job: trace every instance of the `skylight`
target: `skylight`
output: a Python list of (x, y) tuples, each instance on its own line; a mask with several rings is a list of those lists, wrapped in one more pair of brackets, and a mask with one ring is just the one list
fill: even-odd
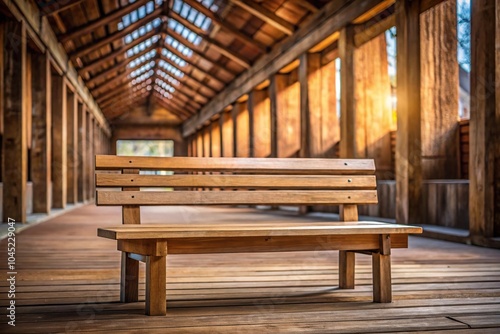
[[(147, 15), (152, 13), (155, 8), (155, 2), (158, 7), (163, 3), (163, 0), (155, 0), (157, 1), (149, 1), (146, 5), (142, 6), (135, 10), (127, 14), (122, 17), (122, 21), (118, 23), (118, 29), (121, 30), (130, 25), (143, 18)], [(130, 4), (136, 1), (129, 1)]]
[(193, 51), (189, 48), (175, 39), (174, 40), (171, 36), (167, 36), (165, 42), (177, 50), (185, 56), (187, 57), (191, 57), (193, 53)]
[(180, 82), (176, 79), (170, 75), (159, 69), (158, 71), (157, 69), (157, 75), (164, 79), (165, 80), (169, 83), (177, 86), (180, 85)]
[(159, 38), (159, 36), (154, 36), (135, 46), (127, 51), (127, 57), (131, 57), (143, 51), (151, 46), (157, 42)]
[(150, 70), (150, 71), (141, 75), (137, 77), (132, 80), (132, 84), (134, 85), (141, 82), (146, 81), (144, 80), (148, 79), (154, 74), (154, 70)]
[(158, 63), (158, 64), (161, 68), (165, 70), (169, 73), (173, 74), (174, 76), (178, 78), (182, 78), (184, 77), (184, 73), (170, 64), (164, 61), (165, 60), (160, 60)]
[(134, 78), (143, 73), (152, 69), (155, 65), (155, 61), (150, 61), (150, 62), (131, 72), (129, 77)]
[(167, 83), (162, 80), (158, 78), (155, 80), (155, 84), (156, 84), (160, 87), (171, 93), (174, 93), (176, 89)]
[(155, 28), (159, 26), (162, 22), (161, 18), (155, 18), (155, 19), (141, 27), (136, 30), (124, 38), (126, 44), (129, 44), (133, 41), (151, 31)]
[(154, 89), (164, 97), (168, 99), (172, 99), (173, 97), (169, 92), (162, 88), (156, 85), (155, 85)]
[(183, 67), (187, 65), (186, 61), (185, 61), (168, 50), (164, 49), (162, 49), (162, 55), (169, 59), (179, 66), (179, 67)]
[(151, 50), (151, 51), (132, 61), (128, 64), (128, 68), (133, 68), (146, 61), (151, 59), (152, 58), (156, 55), (156, 50)]

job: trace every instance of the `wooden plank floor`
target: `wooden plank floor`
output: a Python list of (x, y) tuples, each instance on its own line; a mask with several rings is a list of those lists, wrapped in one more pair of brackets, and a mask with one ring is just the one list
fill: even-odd
[[(356, 290), (337, 290), (337, 252), (326, 251), (278, 253), (208, 255), (180, 255), (168, 257), (167, 280), (168, 315), (164, 317), (147, 317), (143, 315), (144, 303), (119, 304), (119, 254), (113, 241), (96, 237), (97, 226), (120, 225), (120, 208), (97, 207), (88, 205), (21, 232), (16, 239), (17, 284), (16, 289), (16, 327), (7, 326), (6, 307), (8, 302), (6, 240), (0, 241), (0, 294), (1, 314), (0, 333), (76, 332), (135, 333), (378, 333), (399, 332), (500, 333), (500, 251), (415, 237), (410, 239), (410, 249), (393, 250), (393, 288), (395, 301), (390, 304), (371, 304), (371, 262), (369, 256), (357, 255)], [(160, 222), (164, 219), (186, 222), (213, 220), (272, 220), (297, 219), (290, 216), (258, 212), (248, 209), (176, 207), (170, 208), (144, 208), (143, 222)], [(140, 296), (144, 299), (144, 289), (141, 285)]]

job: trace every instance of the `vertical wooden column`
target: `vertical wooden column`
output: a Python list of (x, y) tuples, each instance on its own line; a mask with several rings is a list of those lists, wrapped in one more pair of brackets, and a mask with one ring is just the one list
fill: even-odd
[(340, 134), (339, 123), (336, 110), (335, 73), (335, 64), (333, 60), (326, 64), (322, 64), (321, 54), (316, 53), (310, 53), (301, 55), (299, 69), (299, 78), (301, 90), (301, 151), (300, 155), (303, 157), (334, 157), (334, 146), (340, 139)]
[(298, 71), (294, 70), (288, 74), (276, 74), (272, 82), (274, 91), (276, 96), (276, 123), (277, 157), (292, 157), (297, 156), (300, 150), (301, 141), (300, 136), (300, 84), (298, 81)]
[(420, 14), (421, 58), (421, 111), (422, 131), (421, 135), (422, 143), (422, 179), (452, 179), (459, 178), (458, 132), (459, 84), (459, 68), (457, 54), (457, 5), (456, 0), (447, 0)]
[(470, 227), (470, 233), (473, 243), (481, 245), (488, 245), (488, 238), (500, 236), (500, 77), (500, 57), (499, 53), (500, 43), (500, 5), (498, 1), (492, 0), (474, 0), (472, 6), (471, 70), (471, 106), (470, 129), (470, 163), (469, 167), (470, 183), (469, 207)]
[(397, 52), (397, 133), (396, 154), (396, 222), (405, 224), (420, 223), (422, 199), (421, 135), (420, 81), (420, 1), (398, 0), (396, 4)]
[(4, 94), (3, 98), (4, 114), (4, 130), (2, 147), (3, 155), (3, 166), (4, 170), (3, 181), (3, 222), (7, 222), (9, 217), (19, 222), (25, 222), (27, 198), (26, 194), (27, 180), (27, 155), (26, 126), (25, 93), (27, 85), (26, 78), (27, 47), (26, 42), (26, 28), (23, 22), (7, 21), (4, 25), (4, 47), (2, 51), (4, 60)]
[(78, 202), (78, 108), (77, 95), (70, 91), (68, 91), (67, 100), (67, 203), (71, 203), (73, 204)]
[(215, 120), (217, 121), (212, 122), (211, 129), (211, 152), (213, 157), (221, 157), (221, 131), (220, 124), (219, 120)]
[(250, 128), (249, 114), (247, 101), (243, 101), (235, 103), (233, 110), (233, 122), (235, 131), (234, 136), (234, 157), (250, 157), (250, 135), (249, 126)]
[(341, 158), (356, 158), (356, 118), (355, 109), (354, 86), (354, 52), (355, 48), (354, 41), (354, 30), (353, 26), (348, 26), (341, 29), (338, 44), (339, 55), (341, 62), (341, 115), (340, 122), (341, 126), (340, 155)]
[(86, 154), (87, 150), (86, 145), (87, 138), (86, 123), (86, 108), (83, 104), (79, 103), (78, 106), (78, 202), (85, 202), (87, 195), (86, 182), (87, 184), (87, 171), (85, 166), (87, 161)]
[(221, 115), (222, 133), (221, 144), (223, 157), (233, 157), (234, 150), (233, 121), (232, 117), (231, 112), (223, 112)]
[(211, 138), (210, 134), (211, 130), (211, 125), (207, 125), (202, 131), (204, 150), (204, 156), (207, 157), (211, 157)]
[(31, 85), (32, 91), (32, 136), (31, 159), (31, 173), (33, 197), (33, 213), (49, 213), (51, 208), (51, 152), (52, 148), (51, 141), (51, 130), (52, 126), (51, 113), (51, 75), (50, 60), (48, 54), (43, 54), (35, 53), (31, 55), (33, 76)]
[(269, 91), (270, 105), (270, 120), (271, 124), (270, 125), (271, 129), (270, 138), (270, 157), (278, 157), (277, 152), (278, 148), (277, 141), (278, 141), (277, 134), (277, 90), (277, 84), (276, 75), (272, 75), (270, 79)]
[(249, 120), (252, 128), (251, 135), (251, 139), (252, 157), (267, 157), (271, 156), (271, 113), (269, 93), (268, 89), (263, 89), (261, 90), (253, 90), (249, 96), (249, 112), (251, 116)]
[(391, 150), (391, 142), (390, 133), (392, 126), (391, 93), (391, 84), (388, 71), (387, 47), (385, 34), (381, 34), (357, 48), (354, 53), (355, 64), (354, 73), (355, 82), (354, 93), (356, 116), (356, 132), (355, 136), (356, 144), (356, 158), (371, 158), (375, 160), (378, 179), (394, 179), (394, 175)]
[(63, 208), (66, 206), (67, 192), (67, 139), (66, 98), (66, 85), (63, 77), (55, 73), (52, 77), (52, 164), (52, 206), (55, 208)]
[[(0, 157), (4, 156), (3, 155), (3, 145), (4, 123), (4, 104), (5, 106), (4, 99), (4, 52), (0, 50)], [(6, 47), (4, 43), (5, 39), (4, 29), (4, 24), (0, 22), (0, 46)], [(3, 167), (3, 163), (0, 162), (0, 182), (2, 182), (3, 178), (4, 171)]]
[(88, 177), (87, 182), (87, 199), (92, 200), (94, 196), (93, 186), (94, 182), (94, 170), (93, 166), (94, 162), (94, 123), (94, 119), (93, 115), (89, 111), (87, 115), (88, 124), (88, 130), (87, 151), (87, 173)]

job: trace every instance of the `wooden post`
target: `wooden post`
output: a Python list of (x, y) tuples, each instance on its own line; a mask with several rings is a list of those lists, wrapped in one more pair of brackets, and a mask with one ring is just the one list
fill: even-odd
[(498, 1), (492, 0), (476, 0), (472, 2), (471, 75), (471, 106), (470, 129), (470, 163), (469, 167), (470, 183), (469, 207), (470, 227), (470, 233), (473, 243), (480, 245), (487, 245), (489, 238), (500, 236), (500, 115), (500, 57), (499, 53), (500, 43), (500, 5)]
[(51, 208), (51, 138), (52, 121), (51, 118), (51, 75), (50, 60), (48, 54), (33, 53), (31, 57), (32, 61), (32, 69), (33, 73), (32, 78), (32, 136), (31, 159), (31, 171), (33, 198), (33, 213), (49, 213)]
[(89, 110), (86, 115), (87, 121), (86, 119), (87, 129), (87, 141), (86, 145), (87, 149), (86, 156), (86, 166), (87, 178), (86, 187), (87, 195), (86, 200), (90, 201), (93, 197), (92, 187), (93, 181), (93, 176), (94, 172), (92, 167), (94, 158), (93, 157), (93, 116)]
[(222, 122), (222, 151), (223, 157), (233, 157), (234, 149), (233, 150), (234, 145), (233, 130), (234, 132), (233, 125), (233, 121), (232, 116), (230, 112), (223, 112), (221, 116)]
[(374, 302), (383, 303), (390, 303), (392, 300), (391, 266), (391, 240), (390, 235), (380, 235), (380, 244), (379, 251), (372, 253), (372, 266), (373, 288), (373, 298)]
[(63, 77), (55, 73), (52, 77), (52, 164), (52, 206), (55, 208), (63, 208), (66, 206), (67, 192), (67, 130), (66, 107), (66, 85)]
[(157, 315), (166, 315), (166, 256), (151, 256), (147, 256), (146, 263), (146, 310), (146, 315), (154, 316)]
[[(317, 104), (319, 101), (314, 98), (318, 96), (309, 96), (309, 93), (314, 93), (314, 91), (318, 91), (320, 87), (315, 80), (309, 81), (309, 75), (318, 74), (319, 63), (317, 64), (313, 61), (309, 61), (310, 58), (314, 59), (315, 55), (311, 57), (306, 53), (301, 55), (299, 64), (298, 77), (300, 85), (300, 112), (301, 116), (300, 125), (301, 123), (300, 134), (301, 144), (299, 154), (301, 158), (311, 157), (311, 146), (314, 145), (316, 139), (321, 137), (321, 132), (316, 132), (312, 131), (311, 127), (316, 124), (315, 120), (321, 113), (321, 111)], [(311, 68), (316, 64), (318, 68)], [(313, 89), (310, 92), (309, 88)]]
[(26, 47), (26, 25), (22, 22), (10, 20), (4, 23), (4, 46), (2, 51), (4, 60), (4, 98), (2, 102), (4, 106), (4, 128), (2, 148), (4, 173), (3, 178), (3, 222), (7, 222), (9, 217), (18, 222), (25, 222), (27, 198), (26, 194), (27, 180), (27, 137), (25, 99), (27, 85), (26, 80), (27, 51)]
[(212, 156), (215, 157), (221, 157), (221, 141), (220, 143), (221, 137), (220, 123), (217, 119), (217, 121), (212, 122), (211, 129), (211, 148)]
[(207, 125), (201, 132), (201, 134), (203, 138), (204, 153), (204, 157), (211, 157), (211, 146), (210, 129), (210, 125)]
[(250, 145), (252, 150), (251, 155), (253, 157), (269, 157), (271, 154), (271, 116), (269, 92), (268, 88), (260, 90), (253, 90), (249, 95), (249, 107), (251, 130), (251, 136), (252, 140)]
[(77, 203), (78, 199), (78, 151), (78, 110), (77, 95), (70, 91), (68, 91), (67, 100), (67, 188), (67, 203)]
[(278, 142), (277, 131), (277, 84), (276, 75), (272, 75), (270, 79), (269, 91), (270, 105), (270, 157), (278, 157), (277, 149), (278, 150), (277, 140)]
[(249, 117), (248, 106), (247, 101), (244, 102), (238, 102), (234, 104), (233, 111), (233, 118), (235, 133), (234, 138), (235, 157), (250, 157), (250, 137), (249, 128), (250, 124)]
[(459, 68), (457, 54), (457, 23), (456, 0), (446, 0), (424, 12), (420, 16), (421, 28), (420, 32), (421, 44), (421, 113), (422, 127), (422, 179), (454, 179), (459, 178), (458, 133), (458, 120), (459, 84)]
[(354, 94), (354, 52), (355, 48), (354, 41), (354, 30), (353, 26), (348, 26), (341, 29), (338, 43), (339, 55), (341, 62), (341, 119), (340, 117), (341, 125), (340, 156), (342, 158), (356, 158), (356, 132), (355, 134), (356, 126), (355, 101)]
[[(355, 253), (352, 251), (339, 251), (339, 289), (354, 289), (355, 285)], [(358, 211), (357, 205), (340, 205), (340, 221), (358, 221)]]
[(396, 4), (397, 52), (397, 133), (396, 154), (396, 219), (398, 223), (407, 224), (414, 224), (421, 223), (422, 189), (421, 142), (420, 75), (420, 1), (398, 0)]
[(387, 47), (384, 33), (365, 43), (355, 50), (354, 55), (355, 62), (354, 75), (355, 82), (354, 93), (356, 116), (356, 158), (374, 158), (376, 167), (377, 179), (394, 179), (394, 175), (391, 150), (391, 142), (390, 133), (392, 126), (391, 93), (391, 84), (388, 71)]
[(86, 143), (87, 139), (86, 122), (86, 107), (79, 103), (78, 106), (78, 202), (85, 202), (87, 195), (86, 182), (87, 184), (87, 175), (86, 164), (87, 160), (86, 155)]

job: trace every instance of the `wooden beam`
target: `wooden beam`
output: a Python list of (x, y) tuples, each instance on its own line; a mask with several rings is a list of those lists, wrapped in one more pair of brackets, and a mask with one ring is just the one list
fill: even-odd
[(121, 18), (125, 15), (133, 11), (146, 4), (150, 0), (138, 0), (133, 3), (113, 11), (97, 19), (87, 23), (61, 35), (57, 37), (62, 44), (70, 40), (73, 40), (84, 35), (90, 34), (98, 28), (105, 26)]
[(86, 170), (86, 174), (88, 175), (85, 186), (87, 195), (86, 200), (88, 201), (92, 200), (94, 194), (92, 192), (93, 176), (94, 172), (93, 163), (94, 159), (93, 154), (93, 124), (94, 120), (91, 114), (87, 112), (86, 115), (86, 123), (87, 139), (86, 152), (83, 153), (86, 155), (86, 164), (85, 166)]
[(289, 1), (308, 10), (313, 13), (315, 13), (319, 11), (320, 3), (319, 5), (318, 1), (304, 0), (291, 0)]
[[(195, 94), (199, 95), (208, 101), (211, 97), (201, 92), (199, 88), (197, 88), (190, 84), (185, 80), (176, 79), (173, 75), (171, 75), (160, 69), (159, 70), (173, 79), (178, 81), (180, 86), (184, 86)], [(168, 83), (174, 87), (178, 87), (178, 86), (171, 83), (169, 83), (168, 79), (164, 79), (163, 77), (159, 77), (159, 78), (167, 83)], [(206, 85), (201, 87), (206, 88)]]
[(401, 224), (416, 224), (421, 222), (422, 188), (421, 143), (421, 120), (420, 107), (421, 103), (420, 56), (420, 1), (404, 0), (397, 0), (396, 5), (397, 53), (397, 132), (396, 153), (396, 221)]
[(236, 78), (221, 92), (201, 109), (199, 113), (184, 123), (183, 128), (183, 135), (187, 136), (195, 132), (197, 127), (210, 119), (241, 96), (249, 92), (272, 75), (326, 38), (342, 28), (364, 13), (385, 0), (359, 0), (354, 3), (346, 0), (329, 2), (316, 14), (315, 18), (299, 29), (294, 35), (290, 36), (279, 45), (273, 48), (271, 52), (263, 56), (245, 73)]
[(420, 11), (423, 12), (424, 12), (437, 5), (446, 0), (420, 0)]
[(32, 90), (32, 132), (31, 155), (31, 172), (33, 199), (33, 213), (49, 213), (51, 208), (51, 199), (50, 195), (51, 181), (51, 86), (51, 75), (50, 60), (47, 54), (33, 53), (31, 56), (33, 73), (31, 86)]
[(238, 64), (243, 67), (247, 69), (251, 67), (250, 62), (242, 56), (230, 50), (219, 42), (205, 34), (205, 32), (198, 27), (175, 12), (171, 11), (170, 14), (171, 18), (177, 21), (182, 25), (196, 33), (201, 37), (214, 48), (219, 52), (225, 56)]
[(27, 189), (27, 129), (26, 90), (27, 86), (26, 81), (27, 51), (26, 28), (24, 22), (10, 20), (4, 23), (4, 46), (3, 50), (4, 70), (4, 92), (3, 101), (4, 107), (3, 122), (4, 126), (2, 146), (3, 158), (3, 222), (13, 219), (20, 224), (26, 222)]
[(166, 50), (170, 51), (173, 54), (179, 57), (185, 61), (186, 63), (206, 76), (211, 79), (214, 80), (223, 85), (225, 85), (225, 83), (223, 80), (216, 77), (212, 74), (208, 72), (193, 62), (189, 60), (189, 59), (176, 49), (169, 45), (165, 43), (163, 46)]
[(94, 84), (95, 82), (105, 78), (110, 75), (116, 73), (121, 69), (125, 67), (133, 61), (137, 59), (151, 51), (155, 49), (156, 47), (155, 45), (151, 45), (151, 46), (136, 54), (131, 57), (128, 57), (109, 68), (99, 73), (88, 80), (86, 82), (87, 86)]
[(84, 2), (86, 0), (76, 0), (69, 2), (65, 2), (59, 3), (49, 2), (49, 5), (44, 5), (44, 2), (38, 3), (40, 8), (41, 8), (42, 16), (51, 16), (53, 15), (69, 9)]
[(207, 57), (205, 53), (197, 50), (198, 46), (192, 43), (181, 35), (174, 31), (169, 29), (167, 33), (172, 38), (178, 42), (191, 50), (194, 53), (192, 54), (197, 56), (203, 60), (210, 63), (211, 65), (219, 70), (224, 71), (231, 75), (236, 76), (240, 73), (234, 71), (230, 69), (226, 66), (220, 64), (216, 61)]
[(82, 76), (86, 73), (94, 70), (100, 66), (105, 63), (113, 60), (119, 56), (121, 56), (125, 54), (136, 46), (145, 41), (153, 37), (159, 33), (155, 30), (153, 30), (134, 40), (129, 44), (120, 47), (116, 50), (102, 57), (100, 57), (91, 63), (84, 66), (80, 69), (78, 71)]
[(68, 92), (67, 99), (67, 203), (74, 204), (78, 202), (78, 136), (78, 102), (77, 95), (72, 92)]
[(93, 95), (101, 96), (101, 95), (110, 90), (107, 88), (111, 87), (116, 84), (120, 84), (123, 82), (119, 82), (126, 78), (130, 83), (133, 79), (134, 78), (127, 78), (128, 77), (132, 70), (127, 68), (125, 71), (121, 72), (111, 79), (108, 80), (100, 85), (95, 86), (91, 91)]
[(87, 191), (86, 184), (89, 177), (87, 174), (87, 170), (85, 167), (87, 162), (86, 149), (87, 142), (86, 119), (86, 108), (83, 104), (78, 104), (78, 169), (78, 202), (85, 202), (87, 195)]
[(257, 17), (266, 23), (276, 28), (284, 33), (288, 35), (292, 35), (295, 30), (295, 26), (266, 8), (253, 1), (247, 0), (230, 0), (231, 2), (240, 7), (251, 14)]
[(67, 93), (64, 78), (55, 73), (52, 77), (52, 137), (52, 208), (65, 208), (67, 197), (67, 118), (66, 101)]
[(341, 67), (341, 136), (340, 145), (340, 158), (355, 158), (356, 154), (356, 121), (354, 91), (354, 52), (355, 48), (354, 43), (354, 30), (353, 26), (346, 26), (341, 30), (338, 44), (339, 54), (342, 66)]
[(472, 4), (471, 29), (471, 93), (470, 132), (470, 163), (469, 167), (470, 187), (469, 201), (470, 235), (474, 244), (487, 245), (487, 239), (500, 236), (500, 88), (500, 58), (499, 54), (500, 42), (500, 6), (498, 1), (492, 0), (474, 0)]
[(184, 119), (193, 115), (189, 112), (180, 109), (173, 104), (171, 100), (166, 100), (160, 95), (158, 93), (154, 93), (153, 95), (154, 99), (155, 102), (166, 109), (179, 117), (179, 118)]
[(235, 149), (234, 156), (237, 157), (250, 157), (250, 133), (249, 129), (250, 125), (248, 106), (247, 100), (244, 102), (236, 102), (233, 108), (234, 139), (234, 151)]
[(161, 13), (161, 8), (159, 8), (154, 11), (141, 19), (130, 25), (122, 30), (119, 30), (100, 39), (94, 41), (82, 46), (78, 49), (73, 52), (69, 55), (70, 59), (73, 61), (84, 56), (89, 54), (101, 48), (106, 45), (114, 42), (125, 37), (127, 35), (134, 32), (136, 30), (158, 18)]
[(155, 75), (153, 81), (155, 84), (157, 79), (171, 86), (177, 90), (173, 93), (169, 93), (173, 95), (177, 93), (182, 96), (185, 97), (187, 102), (197, 109), (201, 107), (201, 104), (194, 100), (196, 96), (196, 94), (188, 94), (183, 87), (173, 85), (169, 83)]
[(252, 157), (267, 157), (271, 155), (271, 116), (269, 92), (267, 88), (262, 90), (253, 90), (249, 96), (249, 107), (251, 127), (254, 131), (251, 131), (252, 137), (251, 148), (253, 148)]
[(223, 29), (228, 33), (236, 38), (245, 44), (253, 47), (264, 53), (267, 51), (267, 46), (259, 42), (252, 37), (242, 32), (241, 30), (222, 19), (212, 11), (201, 3), (195, 0), (184, 0), (184, 2), (199, 12), (203, 14), (207, 17), (211, 19), (212, 24), (216, 25)]

